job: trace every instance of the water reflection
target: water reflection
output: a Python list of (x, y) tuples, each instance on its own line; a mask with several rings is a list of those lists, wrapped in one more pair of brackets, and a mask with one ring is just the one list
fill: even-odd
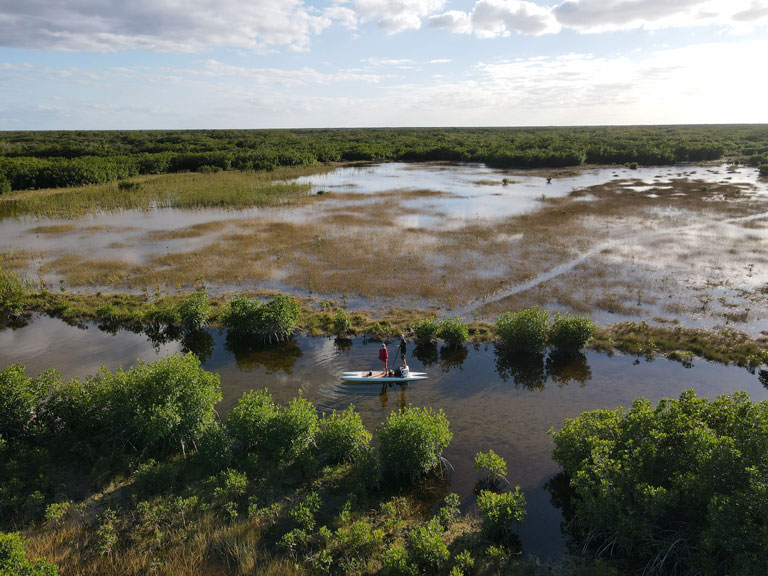
[(541, 353), (519, 353), (510, 352), (499, 346), (494, 346), (495, 366), (499, 375), (504, 382), (513, 381), (516, 388), (521, 388), (529, 390), (543, 390), (549, 380), (561, 387), (574, 382), (583, 388), (592, 378), (592, 372), (586, 357), (583, 353), (569, 354), (562, 354), (553, 352), (546, 356)]
[(215, 346), (215, 341), (212, 335), (208, 332), (204, 330), (196, 330), (185, 334), (181, 340), (182, 348), (183, 352), (192, 352), (199, 358), (201, 362), (205, 362), (212, 356)]
[(263, 367), (267, 374), (275, 374), (281, 372), (292, 375), (297, 358), (302, 358), (302, 351), (295, 339), (291, 339), (277, 343), (266, 343), (262, 340), (252, 337), (244, 337), (230, 333), (226, 335), (225, 350), (233, 354), (237, 367), (242, 371), (251, 372)]
[(439, 347), (430, 341), (429, 343), (417, 343), (413, 350), (413, 356), (425, 367), (439, 367), (443, 373), (449, 373), (452, 369), (462, 371), (464, 363), (469, 353), (465, 346), (460, 346), (455, 348), (447, 346)]
[(334, 346), (336, 350), (339, 355), (348, 355), (353, 343), (352, 339), (344, 337), (338, 337), (334, 339)]
[[(391, 408), (393, 409), (402, 410), (408, 406), (406, 392), (408, 387), (408, 383), (395, 384), (397, 383), (382, 383), (381, 391), (379, 397), (382, 409), (385, 410), (390, 406), (390, 400), (393, 400), (397, 404)], [(394, 390), (393, 397), (390, 398), (390, 391)]]

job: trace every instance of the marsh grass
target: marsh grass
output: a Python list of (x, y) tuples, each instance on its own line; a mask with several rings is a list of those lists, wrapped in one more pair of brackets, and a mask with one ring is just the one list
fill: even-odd
[(768, 346), (768, 336), (753, 338), (743, 332), (727, 329), (712, 331), (679, 327), (656, 326), (643, 322), (625, 322), (597, 329), (590, 345), (595, 350), (608, 352), (619, 350), (626, 353), (649, 356), (663, 354), (672, 359), (682, 361), (688, 356), (696, 356), (707, 360), (726, 364), (733, 363), (739, 366), (754, 367), (760, 364), (761, 358)]
[(213, 232), (222, 230), (227, 227), (228, 221), (213, 221), (211, 222), (205, 222), (173, 230), (158, 230), (152, 231), (145, 237), (151, 242), (179, 239), (195, 238), (200, 237)]
[(76, 227), (72, 224), (62, 224), (58, 225), (45, 225), (32, 228), (27, 232), (37, 234), (42, 234), (52, 236), (60, 236), (72, 232)]
[(38, 216), (71, 218), (97, 212), (131, 209), (148, 210), (158, 207), (193, 208), (234, 208), (263, 207), (297, 203), (308, 200), (309, 184), (301, 185), (287, 180), (299, 176), (319, 172), (331, 168), (319, 166), (309, 168), (283, 168), (270, 172), (247, 172), (231, 171), (208, 174), (198, 173), (171, 174), (138, 178), (141, 187), (127, 189), (119, 186), (119, 182), (65, 189), (51, 189), (17, 192), (0, 196), (0, 215), (7, 216), (33, 215)]
[[(536, 211), (495, 221), (452, 222), (450, 226), (406, 227), (402, 225), (403, 202), (415, 196), (442, 196), (435, 190), (395, 190), (374, 195), (351, 192), (313, 196), (311, 209), (265, 211), (250, 219), (219, 220), (169, 231), (152, 231), (145, 237), (151, 242), (198, 237), (193, 246), (148, 256), (139, 263), (79, 255), (49, 256), (40, 272), (63, 276), (67, 289), (106, 287), (136, 290), (151, 287), (188, 289), (204, 282), (223, 287), (266, 287), (304, 296), (336, 298), (346, 293), (369, 301), (371, 307), (388, 306), (461, 308), (487, 319), (505, 310), (539, 305), (577, 314), (595, 312), (652, 317), (664, 314), (666, 305), (682, 310), (692, 309), (690, 285), (703, 262), (716, 263), (723, 279), (734, 274), (740, 260), (757, 272), (768, 262), (768, 249), (762, 235), (753, 231), (761, 220), (729, 224), (724, 235), (710, 223), (737, 215), (755, 214), (766, 207), (760, 203), (737, 200), (735, 185), (711, 185), (703, 190), (700, 182), (679, 180), (673, 186), (654, 189), (657, 199), (630, 189), (641, 182), (632, 179), (611, 181), (559, 198), (544, 198)], [(229, 172), (210, 175), (185, 174), (148, 178), (140, 193), (151, 190), (153, 180), (193, 187), (216, 181), (233, 182), (256, 176)], [(542, 282), (533, 288), (493, 302), (518, 285), (570, 261), (602, 244), (611, 245), (570, 271)], [(671, 302), (662, 298), (669, 293), (688, 295)], [(721, 312), (712, 310), (713, 317), (722, 318)], [(759, 292), (749, 297), (760, 300)], [(588, 195), (590, 202), (578, 201)]]

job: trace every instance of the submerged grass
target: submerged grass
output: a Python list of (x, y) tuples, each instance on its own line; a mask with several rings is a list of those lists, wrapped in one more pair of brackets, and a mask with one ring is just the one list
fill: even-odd
[[(298, 202), (307, 199), (310, 186), (283, 181), (292, 178), (331, 169), (323, 166), (300, 168), (282, 168), (269, 172), (249, 172), (231, 171), (208, 174), (202, 173), (187, 173), (139, 177), (132, 180), (138, 184), (130, 187), (120, 186), (118, 182), (73, 188), (15, 192), (0, 196), (0, 216), (16, 216), (27, 215), (70, 218), (97, 212), (128, 209), (148, 210), (157, 207), (196, 208), (239, 208), (272, 206)], [(64, 233), (63, 229), (54, 227), (38, 227), (38, 232), (51, 234)]]

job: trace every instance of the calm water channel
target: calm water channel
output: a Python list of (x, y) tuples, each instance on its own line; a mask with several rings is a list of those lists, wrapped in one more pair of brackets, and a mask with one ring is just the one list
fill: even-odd
[(498, 356), (493, 345), (470, 346), (453, 355), (439, 349), (408, 351), (408, 362), (412, 369), (429, 372), (429, 380), (384, 389), (374, 384), (345, 384), (338, 379), (343, 369), (375, 369), (378, 344), (356, 339), (341, 346), (332, 339), (299, 337), (287, 344), (268, 347), (242, 347), (233, 344), (224, 332), (210, 331), (193, 342), (172, 341), (162, 344), (150, 341), (146, 335), (120, 331), (113, 335), (91, 324), (84, 329), (70, 326), (58, 320), (42, 317), (21, 328), (0, 330), (0, 368), (16, 362), (25, 364), (30, 375), (54, 367), (66, 377), (82, 377), (96, 372), (101, 364), (110, 369), (133, 364), (137, 359), (149, 360), (192, 347), (204, 360), (205, 368), (220, 374), (224, 398), (218, 411), (224, 415), (246, 390), (267, 387), (278, 402), (288, 402), (299, 390), (322, 411), (341, 409), (353, 403), (373, 432), (391, 411), (407, 404), (445, 410), (455, 436), (445, 455), (454, 467), (448, 489), (458, 493), (467, 507), (473, 504), (472, 490), (478, 477), (472, 465), (475, 452), (492, 449), (507, 460), (509, 481), (522, 487), (528, 502), (528, 514), (519, 531), (525, 553), (543, 558), (557, 558), (565, 552), (565, 542), (560, 532), (561, 512), (551, 505), (545, 482), (560, 470), (551, 457), (552, 444), (546, 431), (587, 410), (630, 405), (633, 399), (641, 395), (655, 402), (664, 397), (676, 397), (685, 389), (694, 388), (699, 395), (709, 397), (745, 389), (754, 400), (768, 400), (768, 391), (756, 376), (743, 369), (697, 361), (691, 369), (661, 358), (651, 362), (629, 356), (590, 353), (565, 365), (543, 357), (521, 365)]

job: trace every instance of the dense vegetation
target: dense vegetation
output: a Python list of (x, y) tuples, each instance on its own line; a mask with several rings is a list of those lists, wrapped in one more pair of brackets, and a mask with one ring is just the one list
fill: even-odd
[[(339, 574), (492, 574), (505, 565), (509, 570), (526, 569), (515, 557), (520, 548), (513, 531), (525, 515), (525, 499), (518, 487), (487, 486), (480, 498), (480, 519), (461, 515), (458, 495), (445, 493), (441, 471), (442, 453), (452, 438), (444, 413), (409, 407), (391, 414), (377, 431), (379, 450), (371, 446), (372, 437), (353, 408), (320, 417), (315, 407), (300, 395), (285, 405), (277, 405), (265, 389), (247, 392), (222, 421), (213, 410), (221, 396), (217, 375), (201, 370), (198, 359), (190, 354), (138, 365), (131, 370), (103, 371), (87, 380), (65, 380), (53, 370), (31, 378), (19, 364), (0, 371), (0, 575), (56, 576), (59, 569), (66, 574), (201, 574), (206, 573)], [(492, 469), (506, 468), (506, 463), (496, 456)]]
[(552, 432), (555, 442), (554, 457), (564, 468), (571, 489), (569, 530), (577, 540), (600, 555), (614, 555), (626, 560), (630, 566), (644, 568), (644, 573), (757, 575), (768, 573), (768, 402), (754, 403), (742, 392), (708, 401), (687, 390), (678, 400), (662, 400), (655, 409), (646, 399), (636, 399), (631, 409), (601, 410), (582, 414), (579, 418), (566, 421), (562, 431)]
[(320, 162), (377, 160), (481, 162), (499, 168), (550, 168), (591, 164), (615, 164), (634, 163), (652, 165), (713, 160), (726, 156), (736, 158), (755, 166), (768, 163), (768, 127), (757, 125), (707, 126), (519, 128), (351, 129), (305, 130), (247, 130), (64, 132), (6, 132), (0, 134), (0, 194), (9, 190), (73, 186), (101, 183), (143, 175), (185, 171), (270, 170), (280, 166), (308, 165)]

